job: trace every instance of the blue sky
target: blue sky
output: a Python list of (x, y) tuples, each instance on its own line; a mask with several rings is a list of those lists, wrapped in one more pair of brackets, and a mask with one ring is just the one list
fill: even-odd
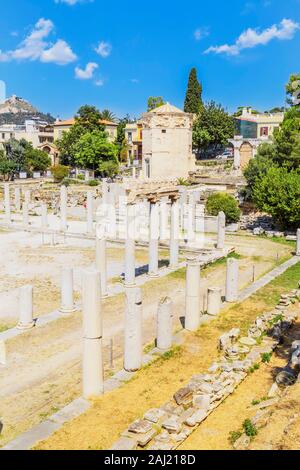
[(238, 105), (251, 105), (261, 110), (284, 104), (284, 86), (292, 72), (300, 72), (299, 58), (300, 42), (300, 0), (216, 0), (212, 2), (197, 0), (154, 0), (147, 2), (133, 0), (129, 2), (94, 0), (11, 0), (1, 5), (0, 28), (0, 78), (6, 82), (8, 95), (15, 94), (29, 100), (41, 110), (63, 118), (73, 115), (79, 106), (86, 103), (113, 110), (120, 117), (127, 113), (137, 116), (145, 110), (147, 99), (149, 95), (161, 95), (173, 104), (182, 108), (189, 70), (193, 66), (197, 67), (199, 77), (202, 82), (204, 100), (214, 100), (221, 103), (232, 112)]

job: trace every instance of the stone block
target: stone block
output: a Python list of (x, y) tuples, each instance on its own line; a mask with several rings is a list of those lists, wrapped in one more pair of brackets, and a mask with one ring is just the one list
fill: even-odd
[(150, 422), (146, 420), (136, 420), (129, 426), (128, 431), (134, 433), (139, 434), (143, 434), (148, 432), (152, 430), (152, 424), (148, 423)]
[(174, 399), (178, 405), (185, 405), (192, 402), (192, 391), (189, 387), (185, 387), (180, 389), (174, 394)]
[(153, 423), (158, 423), (167, 416), (165, 411), (158, 408), (154, 408), (147, 411), (144, 416), (144, 419)]

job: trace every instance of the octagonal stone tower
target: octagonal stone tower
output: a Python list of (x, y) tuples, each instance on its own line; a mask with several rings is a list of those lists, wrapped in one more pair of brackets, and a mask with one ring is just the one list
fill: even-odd
[(192, 131), (194, 115), (182, 111), (168, 103), (142, 115), (141, 121), (143, 126), (143, 156), (142, 160), (143, 168), (143, 176), (147, 178), (171, 178), (188, 177), (189, 172), (195, 170), (195, 158), (192, 152)]

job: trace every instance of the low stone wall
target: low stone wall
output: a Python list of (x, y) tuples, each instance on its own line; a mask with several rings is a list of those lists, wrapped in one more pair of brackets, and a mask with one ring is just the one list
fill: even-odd
[(111, 450), (135, 450), (146, 448), (150, 450), (172, 450), (177, 448), (207, 417), (216, 408), (225, 400), (255, 367), (262, 359), (263, 354), (272, 352), (280, 342), (285, 331), (290, 328), (297, 318), (297, 314), (288, 311), (290, 305), (300, 300), (300, 288), (292, 291), (287, 295), (282, 295), (281, 300), (274, 310), (259, 316), (249, 328), (247, 337), (240, 337), (239, 329), (233, 329), (220, 337), (218, 346), (223, 355), (218, 362), (213, 363), (206, 374), (194, 375), (186, 386), (178, 390), (169, 401), (158, 408), (147, 410), (142, 419), (134, 421), (121, 435), (120, 439), (112, 446)]

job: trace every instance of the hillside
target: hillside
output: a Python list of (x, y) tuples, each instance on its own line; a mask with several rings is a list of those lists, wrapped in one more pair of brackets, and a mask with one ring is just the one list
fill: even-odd
[(50, 123), (56, 120), (48, 113), (46, 114), (39, 111), (32, 105), (27, 101), (21, 98), (14, 95), (3, 102), (5, 103), (0, 104), (0, 124), (15, 124), (20, 125), (24, 124), (25, 120), (37, 117)]

